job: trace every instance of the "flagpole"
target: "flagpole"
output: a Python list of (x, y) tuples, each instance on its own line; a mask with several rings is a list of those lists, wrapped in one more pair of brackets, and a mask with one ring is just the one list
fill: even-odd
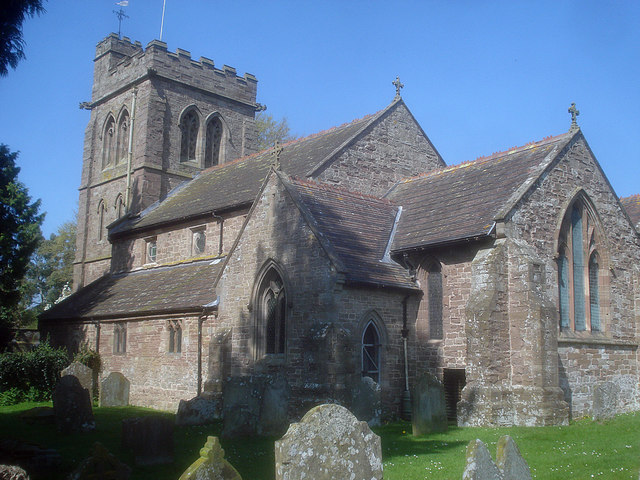
[(165, 14), (166, 0), (163, 0), (163, 4), (162, 15), (160, 32), (160, 36), (159, 40), (161, 41), (162, 40), (163, 30), (164, 18)]

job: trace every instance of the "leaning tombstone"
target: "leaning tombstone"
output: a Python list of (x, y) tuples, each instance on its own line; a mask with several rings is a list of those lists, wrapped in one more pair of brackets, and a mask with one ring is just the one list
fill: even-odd
[(276, 480), (299, 480), (303, 479), (330, 480), (346, 478), (374, 480), (383, 478), (380, 437), (373, 433), (366, 422), (360, 421), (346, 408), (335, 404), (324, 404), (316, 407), (307, 412), (300, 422), (292, 424), (283, 438), (275, 442)]
[(468, 444), (466, 451), (466, 466), (461, 480), (502, 480), (502, 476), (494, 462), (485, 444), (481, 440), (477, 439)]
[(506, 435), (500, 438), (497, 445), (496, 463), (498, 468), (501, 472), (504, 480), (531, 480), (531, 474), (529, 466), (523, 458), (515, 441), (510, 436)]
[(60, 380), (56, 386), (52, 396), (53, 402), (53, 407), (56, 423), (58, 430), (66, 433), (79, 431), (84, 432), (95, 430), (95, 423), (92, 411), (91, 403), (88, 389), (82, 387), (77, 377), (73, 375), (65, 375)]
[(205, 393), (188, 400), (180, 400), (178, 410), (176, 414), (176, 425), (183, 426), (204, 425), (220, 419), (220, 406), (216, 397), (210, 394)]
[(412, 401), (412, 432), (414, 436), (419, 436), (434, 432), (442, 432), (447, 430), (447, 424), (446, 403), (444, 389), (442, 384), (435, 376), (428, 373), (423, 373), (417, 380), (413, 388)]
[(595, 385), (593, 389), (593, 420), (598, 421), (607, 420), (613, 418), (617, 412), (617, 407), (620, 388), (618, 384), (611, 382), (602, 382)]
[(375, 382), (372, 378), (365, 376), (357, 379), (352, 390), (351, 409), (353, 413), (359, 420), (367, 422), (371, 426), (379, 426), (381, 423), (382, 412), (381, 395), (381, 390), (379, 384)]
[(172, 463), (174, 449), (173, 436), (174, 422), (169, 418), (156, 415), (149, 416), (130, 418), (122, 420), (122, 447), (133, 452), (135, 464), (140, 466)]
[(100, 383), (99, 405), (102, 407), (125, 406), (129, 405), (129, 400), (130, 382), (121, 372), (112, 372)]
[(242, 480), (240, 475), (237, 471), (224, 457), (225, 453), (221, 446), (218, 438), (213, 436), (208, 436), (207, 441), (204, 446), (200, 451), (200, 457), (191, 465), (187, 469), (179, 478), (179, 480)]
[(69, 475), (69, 480), (95, 480), (99, 479), (118, 480), (128, 480), (131, 474), (131, 470), (127, 465), (122, 463), (113, 455), (100, 443), (96, 442), (92, 450), (91, 456), (82, 461), (78, 467)]
[(70, 365), (61, 371), (61, 376), (71, 375), (75, 376), (79, 380), (82, 387), (88, 389), (91, 399), (93, 399), (93, 370), (85, 365), (79, 362), (72, 362)]

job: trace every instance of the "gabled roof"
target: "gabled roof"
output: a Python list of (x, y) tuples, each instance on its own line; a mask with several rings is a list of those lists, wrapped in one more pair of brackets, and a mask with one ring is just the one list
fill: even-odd
[(287, 177), (279, 172), (280, 178), (338, 271), (344, 273), (347, 283), (414, 289), (418, 288), (406, 270), (386, 256), (395, 227), (399, 209), (389, 201), (316, 182)]
[(469, 162), (435, 171), (399, 182), (386, 196), (396, 204), (403, 206), (404, 210), (393, 245), (394, 252), (455, 242), (489, 235), (497, 219), (506, 214), (560, 152), (571, 140), (575, 134), (571, 132), (520, 147)]
[[(166, 199), (151, 206), (138, 217), (118, 223), (111, 228), (110, 236), (125, 232), (201, 216), (214, 212), (219, 213), (227, 210), (250, 205), (269, 172), (270, 166), (274, 163), (273, 148), (246, 157), (202, 171), (198, 176), (173, 190)], [(341, 126), (284, 144), (279, 157), (281, 170), (287, 174), (301, 177), (312, 176), (318, 168), (326, 164), (354, 140), (371, 125), (400, 103), (402, 99), (396, 99), (388, 107), (374, 114)]]
[(620, 198), (620, 201), (627, 213), (636, 228), (640, 228), (640, 194), (636, 194), (628, 197)]
[(209, 260), (141, 270), (123, 274), (108, 274), (86, 286), (44, 312), (40, 317), (41, 320), (90, 318), (115, 318), (142, 314), (201, 311), (204, 306), (214, 301), (217, 297), (213, 287), (215, 279), (222, 264), (221, 259)]

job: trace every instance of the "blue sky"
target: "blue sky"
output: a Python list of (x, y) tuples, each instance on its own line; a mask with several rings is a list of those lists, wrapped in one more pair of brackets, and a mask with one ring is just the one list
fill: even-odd
[[(258, 78), (258, 98), (276, 118), (286, 116), (294, 134), (308, 135), (377, 111), (389, 104), (396, 92), (391, 83), (398, 74), (404, 84), (403, 99), (448, 164), (455, 164), (567, 131), (571, 121), (566, 109), (575, 101), (581, 114), (577, 120), (618, 196), (640, 193), (640, 154), (637, 146), (640, 128), (640, 1), (396, 1), (297, 0), (227, 1), (167, 0), (163, 38), (172, 52), (179, 48), (190, 51), (193, 58), (208, 57), (219, 67), (225, 64), (235, 67), (240, 75), (249, 72)], [(19, 151), (20, 178), (47, 213), (43, 231), (47, 236), (75, 214), (80, 179), (84, 131), (90, 114), (77, 108), (80, 101), (90, 100), (95, 44), (118, 27), (113, 0), (49, 0), (46, 14), (24, 22), (27, 59), (0, 81), (0, 141)], [(159, 36), (163, 0), (130, 0), (121, 33), (145, 45)]]

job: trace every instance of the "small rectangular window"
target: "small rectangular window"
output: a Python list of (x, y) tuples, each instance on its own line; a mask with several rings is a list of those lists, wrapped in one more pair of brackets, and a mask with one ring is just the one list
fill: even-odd
[(146, 257), (146, 263), (156, 263), (157, 259), (157, 241), (156, 237), (152, 237), (154, 238), (149, 238), (145, 240), (147, 245), (145, 247), (146, 251), (145, 253)]

